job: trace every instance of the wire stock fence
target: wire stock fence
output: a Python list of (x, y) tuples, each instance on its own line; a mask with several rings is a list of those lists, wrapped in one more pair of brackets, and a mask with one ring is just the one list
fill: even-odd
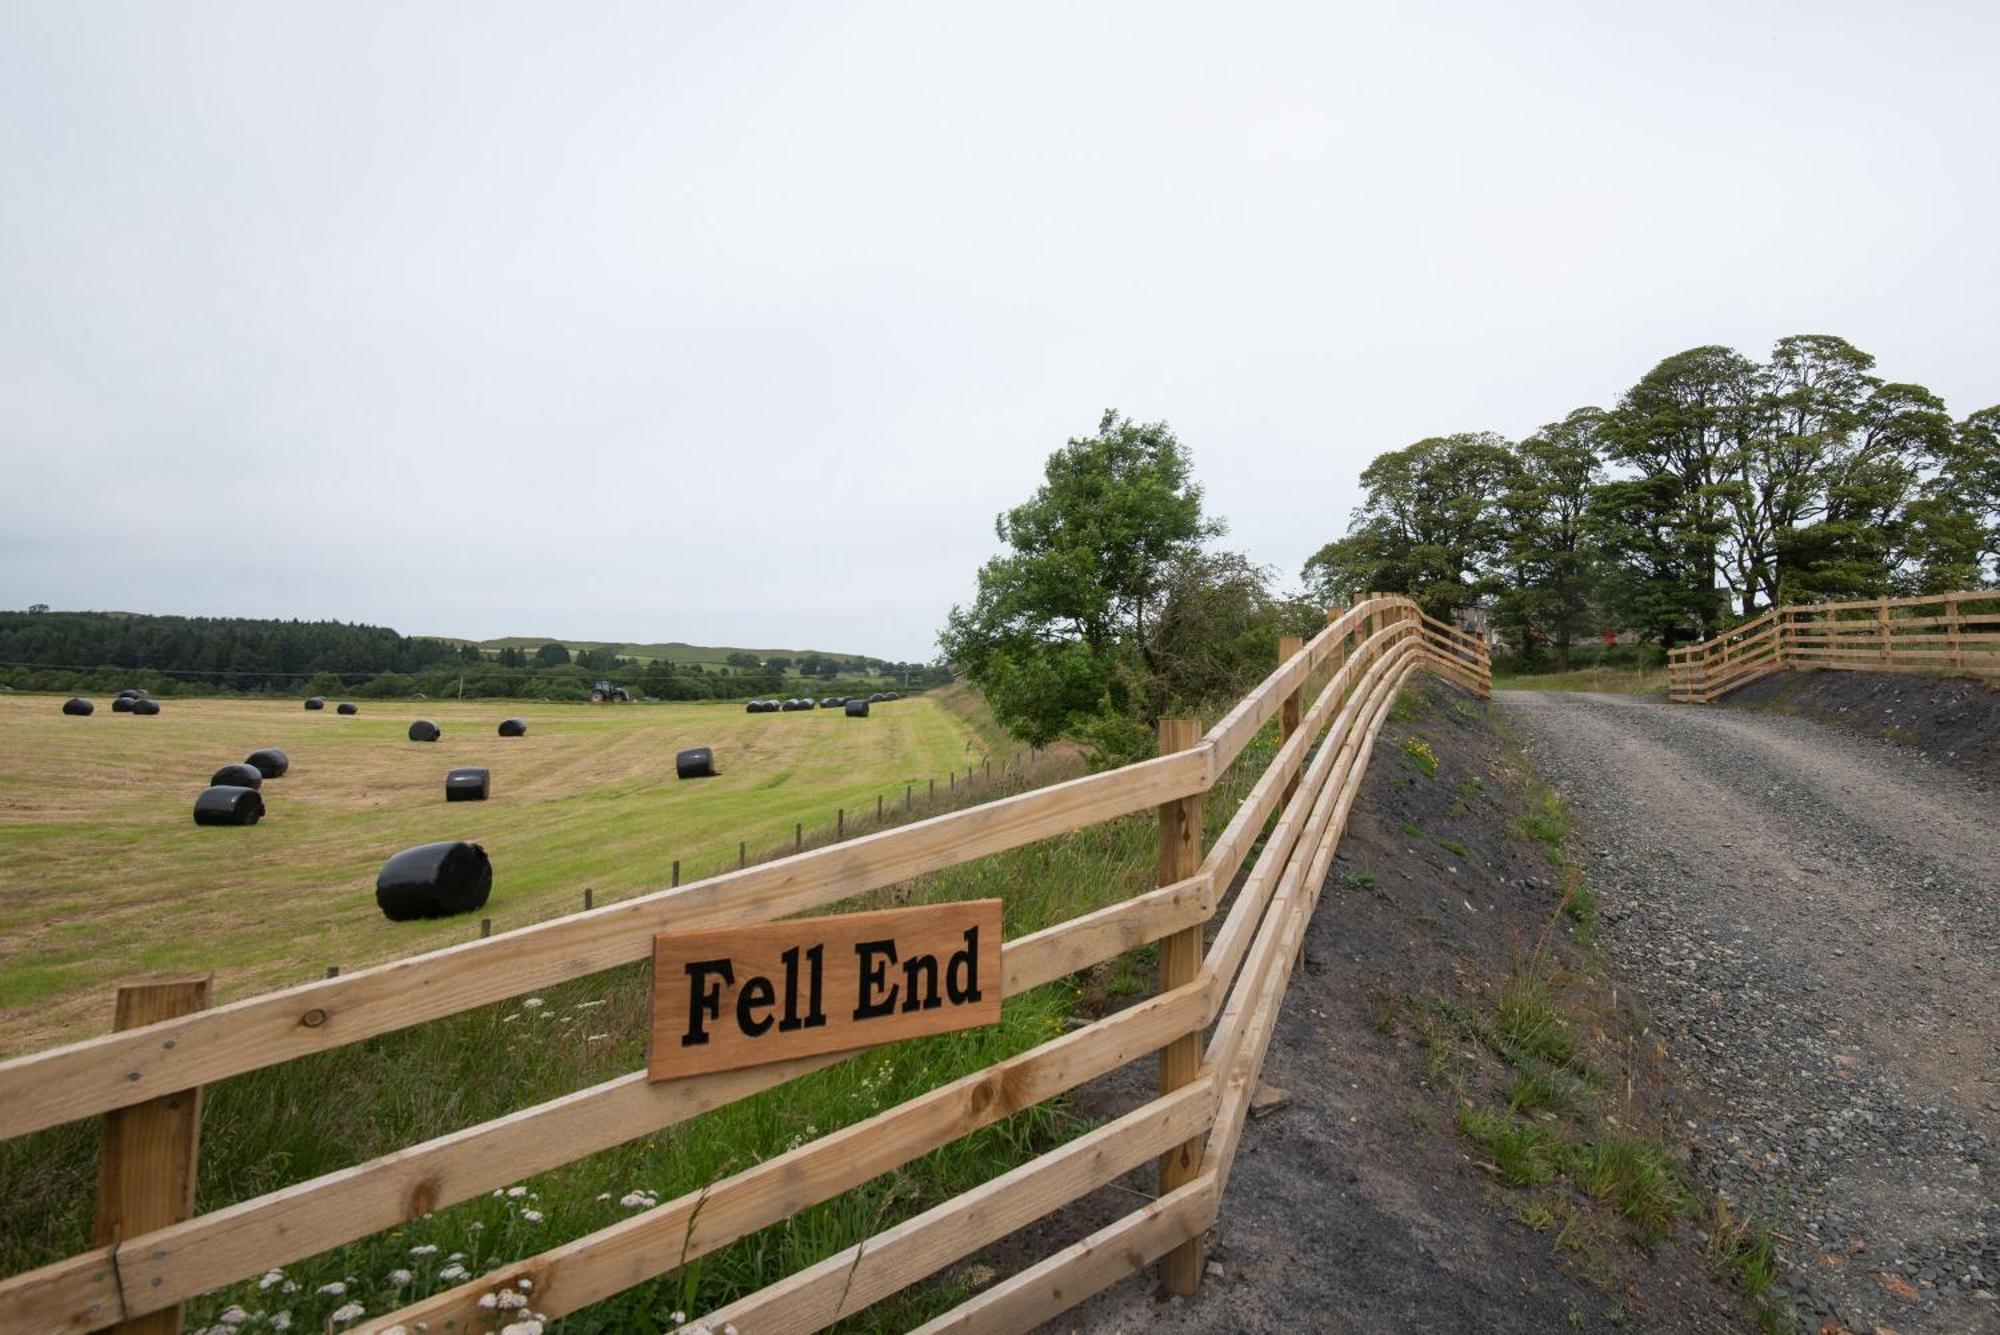
[[(496, 1293), (532, 1293), (535, 1310), (557, 1318), (662, 1274), (1118, 1067), (1157, 1055), (1160, 1094), (1112, 1121), (701, 1318), (743, 1332), (816, 1330), (863, 1309), (1146, 1163), (1157, 1160), (1158, 1196), (1117, 1221), (980, 1292), (922, 1327), (925, 1331), (1025, 1330), (1154, 1261), (1171, 1291), (1193, 1293), (1287, 982), (1379, 730), (1403, 681), (1423, 669), (1483, 696), (1491, 691), (1485, 646), (1399, 597), (1369, 595), (1307, 643), (1285, 642), (1278, 669), (1203, 735), (1191, 720), (1162, 721), (1159, 758), (1023, 792), (506, 933), (209, 1009), (205, 981), (122, 989), (115, 1033), (0, 1063), (0, 1138), (107, 1113), (96, 1247), (0, 1283), (0, 1309), (10, 1330), (176, 1329), (183, 1301), (747, 1098), (853, 1055), (840, 1053), (652, 1083), (643, 1070), (200, 1216), (191, 1212), (203, 1084), (436, 1019), (648, 957), (659, 930), (761, 922), (810, 911), (978, 858), (1150, 810), (1158, 814), (1157, 888), (1004, 943), (1003, 992), (1010, 997), (1157, 942), (1158, 994), (686, 1194), (352, 1328), (471, 1332), (491, 1324)], [(1209, 845), (1202, 804), (1261, 730), (1276, 723), (1276, 751)]]

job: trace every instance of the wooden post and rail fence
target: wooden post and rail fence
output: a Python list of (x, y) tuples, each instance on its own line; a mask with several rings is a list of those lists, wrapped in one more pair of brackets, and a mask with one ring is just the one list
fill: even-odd
[(1778, 606), (1705, 642), (1677, 647), (1668, 654), (1668, 695), (1674, 702), (1705, 703), (1782, 669), (1800, 667), (1877, 672), (2000, 678), (2000, 590), (1973, 590), (1907, 597)]
[[(1158, 1163), (1158, 1195), (1137, 1210), (965, 1300), (922, 1330), (1015, 1332), (1036, 1325), (1154, 1261), (1171, 1291), (1193, 1293), (1284, 993), (1379, 730), (1404, 680), (1423, 669), (1483, 697), (1491, 691), (1485, 644), (1395, 596), (1367, 595), (1306, 642), (1284, 642), (1279, 667), (1202, 736), (1191, 721), (1163, 721), (1160, 756), (494, 936), (210, 1008), (206, 978), (121, 990), (115, 1032), (0, 1063), (0, 1138), (105, 1113), (106, 1155), (94, 1246), (72, 1257), (0, 1281), (0, 1326), (10, 1331), (177, 1330), (184, 1301), (694, 1118), (855, 1055), (849, 1050), (654, 1081), (645, 1069), (307, 1181), (201, 1214), (192, 1213), (202, 1085), (651, 958), (656, 933), (768, 923), (842, 902), (925, 874), (1112, 820), (1158, 813), (1158, 888), (1003, 943), (1001, 993), (1010, 997), (1158, 942), (1158, 994), (619, 1222), (349, 1328), (475, 1332), (489, 1325), (491, 1294), (529, 1282), (537, 1311), (556, 1318), (669, 1272), (1026, 1108), (1157, 1053), (1159, 1095), (1122, 1116), (702, 1318), (713, 1329), (808, 1331), (850, 1316), (1147, 1163)], [(1277, 750), (1211, 847), (1203, 848), (1203, 800), (1266, 724), (1276, 723)]]

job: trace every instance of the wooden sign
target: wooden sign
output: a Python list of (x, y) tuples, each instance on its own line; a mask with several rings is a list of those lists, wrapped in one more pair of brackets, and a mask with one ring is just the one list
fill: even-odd
[(655, 1081), (731, 1069), (997, 1023), (1001, 1013), (1002, 900), (973, 901), (659, 934), (655, 937), (653, 1016), (648, 1077)]

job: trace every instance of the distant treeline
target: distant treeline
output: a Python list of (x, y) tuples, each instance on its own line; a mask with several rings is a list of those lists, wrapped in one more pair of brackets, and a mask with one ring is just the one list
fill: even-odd
[[(586, 700), (595, 681), (608, 678), (637, 696), (668, 700), (730, 699), (784, 692), (793, 663), (786, 659), (719, 668), (665, 661), (636, 662), (605, 650), (570, 651), (553, 643), (530, 652), (509, 649), (492, 658), (474, 645), (401, 635), (388, 628), (338, 622), (154, 616), (110, 613), (30, 611), (0, 613), (0, 685), (19, 690), (109, 692), (133, 685), (160, 695), (191, 694), (335, 695), (382, 699), (414, 695)], [(873, 678), (863, 670), (823, 676), (807, 689), (834, 692), (845, 682), (873, 691), (885, 676), (912, 690), (950, 680), (947, 669), (926, 665), (884, 663)]]
[(2000, 406), (1955, 419), (1928, 389), (1875, 376), (1873, 357), (1836, 336), (1802, 335), (1780, 339), (1764, 363), (1716, 345), (1668, 356), (1606, 409), (1581, 407), (1516, 443), (1485, 431), (1434, 437), (1377, 457), (1360, 478), (1368, 494), (1347, 532), (1307, 561), (1303, 574), (1319, 601), (1339, 604), (1363, 589), (1405, 593), (1442, 618), (1477, 604), (1489, 608), (1510, 645), (1530, 656), (1546, 645), (1566, 664), (1573, 644), (1604, 631), (1630, 632), (1654, 646), (1707, 635), (1776, 604), (1868, 598), (1987, 586), (2000, 577)]

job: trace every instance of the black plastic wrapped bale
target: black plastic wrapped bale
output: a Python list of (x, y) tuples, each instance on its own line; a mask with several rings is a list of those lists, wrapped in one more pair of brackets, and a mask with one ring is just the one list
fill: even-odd
[(245, 763), (256, 768), (266, 780), (282, 777), (288, 771), (289, 761), (284, 752), (276, 748), (264, 748), (253, 752), (246, 758)]
[(120, 695), (114, 699), (112, 706), (113, 712), (131, 712), (134, 706), (135, 697), (127, 695)]
[(94, 705), (92, 701), (81, 697), (74, 697), (65, 701), (62, 707), (62, 714), (76, 716), (88, 716), (94, 712)]
[(358, 705), (352, 702), (342, 702), (337, 707), (336, 711), (339, 715), (349, 716), (358, 715)]
[(305, 698), (304, 708), (309, 711), (319, 711), (324, 709), (326, 702), (324, 697), (318, 696)]
[(243, 826), (256, 824), (266, 812), (258, 789), (244, 786), (218, 785), (209, 787), (200, 794), (194, 806), (194, 823), (204, 826)]
[(248, 763), (235, 763), (222, 766), (211, 776), (210, 785), (218, 787), (241, 787), (255, 790), (260, 789), (265, 776), (256, 766)]
[(527, 724), (525, 719), (518, 717), (510, 717), (501, 721), (498, 727), (498, 735), (504, 737), (517, 737), (524, 736), (527, 730)]
[(435, 742), (441, 738), (441, 729), (433, 721), (422, 719), (414, 721), (409, 727), (408, 732), (409, 739), (416, 742)]
[(130, 712), (136, 715), (148, 716), (157, 715), (161, 712), (161, 706), (157, 701), (148, 697), (135, 698)]
[(482, 767), (462, 767), (449, 770), (446, 780), (446, 801), (482, 801), (488, 798), (490, 790), (490, 770)]
[(884, 693), (873, 693), (868, 698), (869, 704), (883, 702), (888, 698)]
[(870, 702), (863, 699), (850, 699), (845, 706), (845, 713), (847, 717), (868, 717), (870, 712)]
[(118, 693), (119, 697), (129, 698), (136, 697), (146, 693), (137, 688), (123, 688)]
[(899, 693), (895, 691), (883, 692), (882, 698), (884, 702), (891, 702), (899, 700), (901, 698)]
[(813, 710), (817, 707), (815, 701), (811, 698), (802, 698), (800, 701), (800, 709), (807, 711)]
[(676, 759), (677, 777), (682, 780), (717, 776), (712, 749), (707, 747), (698, 747), (678, 751)]
[(479, 844), (467, 842), (439, 842), (409, 848), (388, 859), (377, 876), (376, 898), (382, 913), (393, 922), (442, 917), (478, 910), (488, 901), (493, 875), (488, 855)]
[(830, 697), (822, 698), (819, 702), (819, 707), (827, 709), (843, 707), (846, 702), (844, 697)]
[(795, 698), (791, 698), (782, 702), (781, 708), (782, 712), (796, 712), (804, 707), (803, 702)]

